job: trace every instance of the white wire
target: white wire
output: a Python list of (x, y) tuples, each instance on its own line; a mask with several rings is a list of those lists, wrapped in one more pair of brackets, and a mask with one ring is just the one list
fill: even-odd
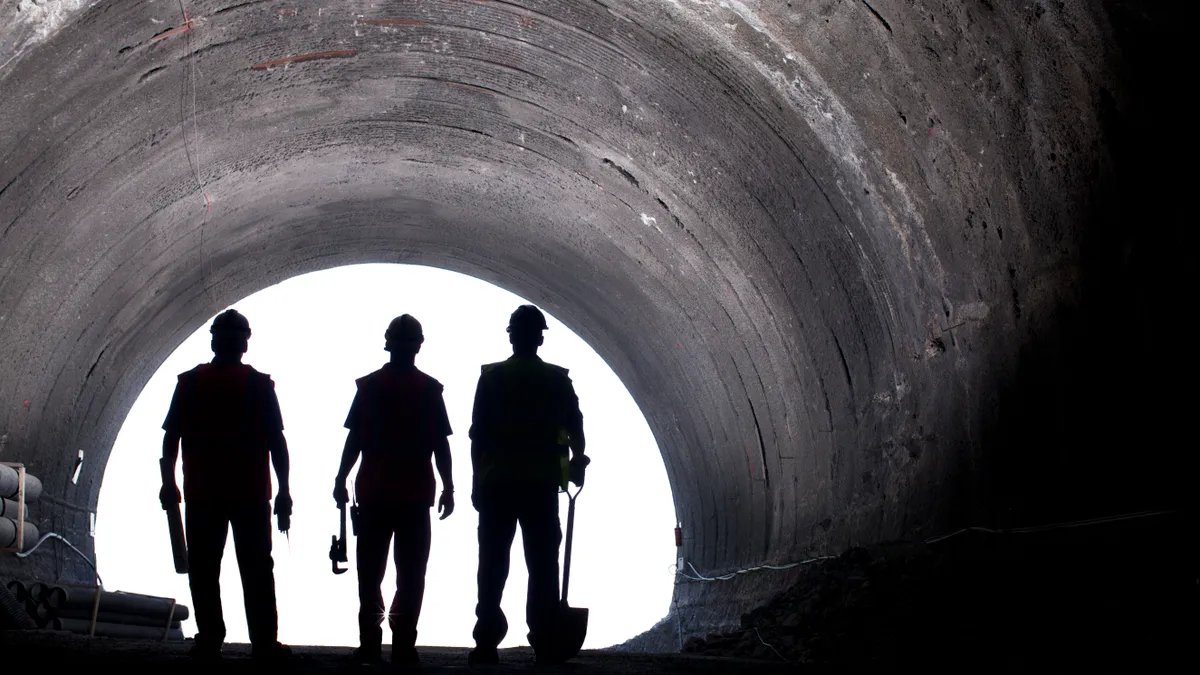
[(21, 552), (16, 552), (15, 555), (20, 558), (25, 558), (31, 555), (47, 540), (53, 538), (60, 540), (67, 546), (86, 561), (93, 570), (100, 585), (103, 585), (97, 569), (93, 561), (61, 535), (52, 532), (44, 534), (36, 544), (27, 551)]

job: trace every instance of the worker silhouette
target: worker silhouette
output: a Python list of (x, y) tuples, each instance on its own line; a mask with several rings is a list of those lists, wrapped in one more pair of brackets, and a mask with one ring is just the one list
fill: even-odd
[(357, 391), (344, 426), (349, 430), (335, 484), (334, 499), (340, 506), (350, 501), (345, 482), (360, 453), (363, 459), (355, 481), (357, 550), (360, 644), (351, 657), (357, 663), (375, 663), (381, 660), (382, 625), (385, 607), (380, 587), (386, 570), (389, 545), (395, 535), (394, 555), (397, 572), (397, 589), (387, 616), (392, 635), (392, 656), (394, 666), (419, 666), (415, 644), (431, 541), (430, 509), (434, 504), (435, 483), (430, 458), (434, 458), (444, 487), (437, 505), (444, 521), (454, 510), (452, 466), (448, 437), (452, 434), (442, 393), (443, 385), (415, 367), (415, 358), (424, 340), (421, 323), (407, 313), (393, 320), (385, 332), (385, 349), (390, 352), (390, 362), (378, 370), (357, 380)]
[[(514, 356), (502, 362), (484, 365), (477, 385), (470, 434), (473, 471), (472, 502), (479, 515), (479, 549), (477, 622), (473, 634), (476, 645), (467, 658), (470, 664), (493, 664), (498, 662), (497, 646), (507, 634), (508, 624), (500, 605), (509, 570), (510, 550), (518, 522), (521, 528), (528, 574), (526, 618), (529, 643), (541, 663), (554, 662), (554, 632), (559, 604), (558, 550), (562, 537), (558, 513), (558, 494), (570, 481), (582, 486), (587, 463), (581, 413), (567, 369), (544, 362), (536, 355), (547, 326), (543, 313), (532, 305), (522, 305), (511, 315), (508, 330)], [(574, 455), (568, 463), (568, 446)]]
[(289, 530), (292, 505), (289, 490), (289, 461), (280, 408), (271, 377), (241, 362), (251, 333), (247, 319), (232, 308), (216, 317), (211, 326), (213, 361), (180, 374), (165, 422), (160, 499), (164, 507), (181, 502), (175, 479), (175, 463), (182, 440), (185, 521), (190, 586), (197, 630), (191, 656), (206, 660), (220, 658), (225, 635), (219, 581), (227, 533), (231, 526), (242, 584), (253, 658), (274, 661), (288, 656), (291, 650), (277, 642), (278, 623), (272, 557), (270, 464), (274, 465), (280, 488), (274, 504), (280, 531)]

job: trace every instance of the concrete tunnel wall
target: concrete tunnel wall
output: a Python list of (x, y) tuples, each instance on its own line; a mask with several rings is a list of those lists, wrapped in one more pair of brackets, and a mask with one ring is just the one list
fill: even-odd
[[(642, 409), (661, 448), (684, 533), (683, 556), (703, 573), (721, 573), (892, 538), (929, 536), (966, 524), (1030, 523), (1170, 500), (1174, 457), (1136, 429), (1139, 410), (1171, 405), (1127, 390), (1147, 381), (1145, 325), (1133, 317), (1172, 303), (1171, 287), (1151, 296), (1132, 284), (1152, 271), (1167, 282), (1176, 245), (1147, 243), (1124, 196), (1148, 185), (1150, 158), (1127, 128), (1149, 114), (1132, 54), (1150, 54), (1136, 3), (1047, 0), (1025, 3), (945, 0), (696, 1), (431, 0), (417, 3), (188, 1), (186, 25), (176, 2), (1, 1), (0, 6), (0, 432), (9, 436), (4, 460), (20, 460), (45, 481), (47, 498), (34, 512), (43, 531), (58, 531), (91, 554), (87, 515), (94, 511), (108, 453), (127, 412), (160, 362), (208, 317), (247, 295), (291, 276), (354, 262), (430, 264), (479, 277), (536, 301), (587, 340), (620, 376)], [(765, 573), (726, 584), (679, 584), (676, 595), (689, 634), (727, 623), (786, 584), (793, 575)], [(0, 575), (87, 577), (87, 568), (58, 548), (23, 561), (0, 558)], [(1084, 422), (1115, 411), (1106, 438), (1142, 441), (1134, 461), (1119, 465)], [(1157, 212), (1169, 240), (1179, 214), (1166, 205)], [(77, 485), (70, 481), (79, 448), (87, 458)]]

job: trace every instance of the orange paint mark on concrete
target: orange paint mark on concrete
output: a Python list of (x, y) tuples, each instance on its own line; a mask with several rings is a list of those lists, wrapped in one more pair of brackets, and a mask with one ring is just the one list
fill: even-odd
[(196, 21), (188, 18), (184, 23), (179, 26), (166, 30), (156, 35), (151, 38), (151, 43), (155, 43), (164, 39), (189, 32), (196, 23)]
[(420, 21), (399, 19), (371, 19), (367, 20), (361, 20), (360, 23), (375, 25), (397, 25), (420, 26), (426, 25), (425, 23)]
[(264, 70), (275, 66), (320, 59), (341, 58), (353, 57), (357, 54), (357, 50), (339, 50), (313, 53), (284, 58), (260, 63), (253, 65), (251, 69), (260, 70)]

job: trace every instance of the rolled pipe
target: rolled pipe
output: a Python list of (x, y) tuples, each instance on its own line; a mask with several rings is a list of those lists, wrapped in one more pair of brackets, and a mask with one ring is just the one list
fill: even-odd
[(28, 589), (26, 585), (20, 581), (12, 580), (5, 586), (17, 601), (24, 604), (28, 597)]
[[(100, 611), (97, 616), (98, 623), (107, 623), (134, 626), (150, 627), (162, 629), (167, 627), (166, 616), (159, 616)], [(68, 609), (55, 611), (49, 618), (67, 619), (87, 621), (91, 620), (91, 611), (84, 609)], [(172, 629), (181, 629), (182, 620), (177, 615), (170, 623)]]
[[(161, 617), (165, 621), (173, 600), (168, 598), (120, 592), (102, 591), (100, 599), (100, 611)], [(62, 587), (65, 592), (65, 601), (62, 606), (62, 610), (84, 608), (90, 613), (95, 597), (95, 589)], [(175, 604), (175, 619), (186, 620), (189, 615), (188, 606), (181, 604)]]
[[(17, 544), (18, 529), (16, 521), (8, 518), (0, 518), (0, 549), (17, 549)], [(20, 547), (22, 551), (32, 548), (38, 541), (40, 534), (37, 528), (28, 521), (24, 522), (24, 539)]]
[(35, 582), (28, 587), (29, 597), (32, 602), (40, 604), (43, 600), (45, 594), (49, 587), (44, 582)]
[(37, 628), (36, 622), (25, 610), (23, 602), (17, 600), (7, 586), (0, 586), (0, 630), (5, 630), (13, 628), (24, 630)]
[(14, 520), (17, 518), (19, 506), (17, 502), (7, 498), (2, 498), (0, 501), (0, 517), (7, 517)]
[[(0, 498), (16, 500), (19, 488), (19, 475), (17, 470), (6, 465), (0, 464)], [(26, 505), (35, 502), (40, 498), (43, 488), (41, 481), (36, 477), (27, 472), (25, 478), (25, 499)]]
[[(183, 641), (184, 637), (181, 629), (172, 628), (168, 632), (161, 628), (126, 625), (102, 622), (96, 622), (94, 636), (101, 637), (162, 641), (166, 631), (168, 641)], [(90, 624), (89, 620), (67, 619), (58, 619), (62, 630), (85, 634), (89, 632)]]
[(56, 586), (51, 588), (44, 594), (42, 602), (50, 609), (55, 610), (63, 607), (66, 601), (66, 589)]

